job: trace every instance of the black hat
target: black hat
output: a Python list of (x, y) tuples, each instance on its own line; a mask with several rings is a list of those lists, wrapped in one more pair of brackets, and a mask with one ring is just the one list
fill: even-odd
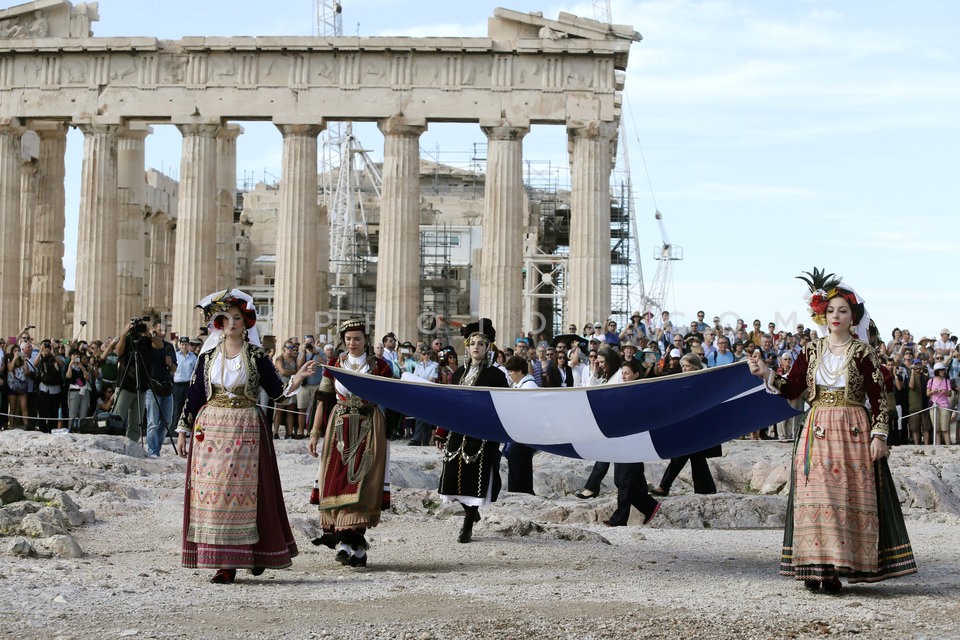
[(182, 343), (188, 343), (190, 342), (190, 338), (186, 336), (182, 336), (179, 338), (179, 342)]
[(496, 331), (490, 318), (481, 318), (479, 321), (470, 323), (461, 328), (461, 334), (465, 339), (475, 334), (479, 334), (485, 336), (490, 342), (494, 342), (496, 337)]
[(338, 333), (342, 341), (346, 332), (349, 331), (360, 330), (365, 336), (367, 332), (366, 321), (361, 318), (359, 318), (345, 320), (338, 326)]

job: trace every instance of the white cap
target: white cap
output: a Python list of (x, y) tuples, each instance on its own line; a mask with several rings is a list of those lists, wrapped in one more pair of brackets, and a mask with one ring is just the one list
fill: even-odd
[(669, 356), (672, 358), (682, 358), (683, 356), (682, 352), (678, 349), (675, 348), (670, 351)]
[(933, 367), (933, 371), (935, 372), (937, 371), (946, 369), (945, 365), (941, 362), (936, 362)]

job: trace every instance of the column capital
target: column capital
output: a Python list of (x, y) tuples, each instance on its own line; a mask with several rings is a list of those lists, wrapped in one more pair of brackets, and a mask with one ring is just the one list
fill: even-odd
[(509, 122), (505, 121), (501, 121), (488, 123), (481, 121), (480, 125), (483, 132), (489, 140), (519, 141), (529, 133), (529, 122), (524, 125), (513, 122)]
[(385, 136), (418, 137), (427, 130), (426, 120), (421, 118), (417, 119), (406, 118), (399, 116), (393, 116), (391, 117), (378, 120), (378, 127)]
[(324, 124), (292, 124), (274, 123), (284, 137), (292, 135), (294, 136), (317, 137), (324, 129)]
[(95, 122), (83, 122), (74, 124), (84, 135), (107, 135), (118, 136), (123, 129), (123, 125)]
[(42, 139), (50, 139), (65, 138), (67, 133), (68, 127), (66, 123), (57, 121), (46, 121), (35, 120), (28, 122), (28, 128), (36, 133)]
[(233, 123), (229, 123), (222, 126), (216, 137), (220, 140), (228, 141), (237, 139), (244, 131), (243, 127), (238, 124)]
[(0, 118), (0, 134), (7, 135), (21, 135), (26, 130), (19, 118), (8, 118)]
[(122, 139), (143, 140), (149, 135), (153, 134), (153, 127), (142, 124), (129, 124), (120, 129), (119, 135)]
[(568, 135), (573, 138), (603, 138), (612, 139), (616, 137), (619, 127), (617, 122), (605, 121), (571, 121), (566, 124)]
[(215, 138), (220, 132), (223, 126), (218, 123), (181, 123), (175, 125), (183, 136), (194, 136)]

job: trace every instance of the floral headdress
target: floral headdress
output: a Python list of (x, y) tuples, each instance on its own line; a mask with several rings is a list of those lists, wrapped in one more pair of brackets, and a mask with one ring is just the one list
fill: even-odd
[(239, 308), (244, 318), (247, 331), (247, 340), (252, 344), (260, 346), (260, 340), (256, 325), (257, 312), (252, 296), (238, 289), (227, 289), (210, 294), (199, 301), (196, 307), (201, 309), (210, 334), (201, 348), (201, 353), (205, 353), (218, 345), (223, 333), (221, 328), (217, 326), (217, 317), (224, 315), (231, 306)]
[(812, 272), (806, 272), (796, 278), (805, 282), (810, 290), (804, 296), (813, 322), (818, 325), (823, 326), (827, 324), (825, 316), (829, 300), (836, 297), (843, 297), (849, 304), (852, 312), (854, 325), (853, 331), (862, 341), (869, 341), (868, 329), (871, 319), (865, 308), (864, 301), (853, 288), (843, 282), (842, 278), (815, 267)]

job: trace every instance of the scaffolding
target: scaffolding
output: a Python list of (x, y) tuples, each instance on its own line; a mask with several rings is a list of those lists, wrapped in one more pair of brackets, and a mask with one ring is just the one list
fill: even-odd
[(450, 252), (453, 235), (447, 224), (436, 224), (429, 227), (420, 227), (420, 291), (422, 319), (420, 323), (421, 337), (427, 334), (433, 337), (440, 337), (448, 344), (453, 336), (450, 324), (446, 322), (438, 322), (438, 318), (448, 319), (457, 313), (457, 301), (460, 283), (452, 266)]

